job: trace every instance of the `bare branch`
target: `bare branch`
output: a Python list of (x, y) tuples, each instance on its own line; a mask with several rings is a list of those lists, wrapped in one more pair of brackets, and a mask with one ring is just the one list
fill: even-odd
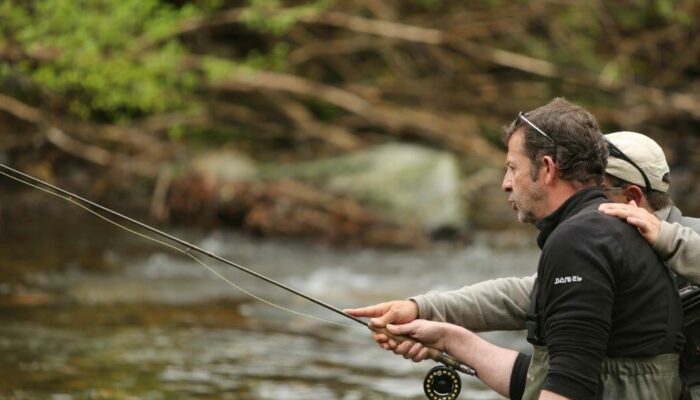
[(85, 144), (75, 140), (66, 135), (63, 131), (53, 126), (49, 126), (46, 131), (46, 136), (49, 141), (57, 147), (74, 156), (88, 161), (101, 166), (106, 166), (114, 161), (114, 156), (103, 149), (95, 146)]
[(331, 125), (318, 121), (300, 104), (283, 95), (270, 95), (269, 98), (277, 105), (280, 110), (299, 126), (298, 132), (304, 136), (309, 136), (323, 141), (340, 150), (352, 150), (360, 148), (363, 144), (360, 139), (340, 126)]
[(371, 102), (349, 91), (291, 75), (269, 72), (261, 72), (254, 74), (238, 74), (225, 81), (213, 83), (212, 88), (219, 90), (248, 91), (265, 89), (286, 92), (322, 100), (387, 128), (394, 133), (400, 133), (404, 129), (414, 129), (436, 140), (446, 146), (463, 154), (475, 153), (484, 156), (486, 160), (496, 163), (502, 153), (479, 135), (476, 126), (471, 119), (452, 115), (446, 117), (434, 112), (393, 106), (379, 102)]
[(342, 13), (330, 11), (306, 17), (301, 20), (304, 22), (311, 22), (333, 26), (350, 30), (355, 32), (385, 37), (400, 40), (435, 45), (439, 45), (445, 43), (445, 35), (441, 30), (420, 27), (389, 21), (370, 19)]
[(40, 111), (11, 97), (1, 94), (0, 95), (0, 109), (16, 117), (21, 120), (35, 124), (42, 122), (42, 117)]
[(69, 136), (61, 129), (53, 124), (37, 109), (6, 95), (0, 94), (0, 110), (4, 111), (20, 120), (36, 125), (50, 143), (71, 155), (97, 165), (104, 166), (122, 165), (130, 172), (142, 176), (150, 176), (152, 168), (150, 161), (132, 158), (116, 153), (112, 153), (100, 147), (77, 140)]

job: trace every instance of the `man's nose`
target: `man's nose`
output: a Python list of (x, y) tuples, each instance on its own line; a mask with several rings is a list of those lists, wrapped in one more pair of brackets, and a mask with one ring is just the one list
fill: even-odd
[(503, 179), (501, 187), (504, 192), (508, 192), (512, 191), (512, 180), (509, 173), (507, 172), (506, 172)]

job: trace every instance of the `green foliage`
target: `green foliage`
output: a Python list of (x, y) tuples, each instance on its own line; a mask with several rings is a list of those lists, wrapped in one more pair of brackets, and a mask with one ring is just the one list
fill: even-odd
[[(190, 5), (176, 8), (157, 0), (47, 0), (32, 2), (9, 0), (0, 5), (0, 17), (3, 21), (0, 43), (30, 55), (26, 60), (2, 67), (25, 76), (49, 98), (57, 100), (50, 107), (62, 108), (79, 117), (88, 118), (98, 115), (107, 120), (122, 120), (141, 115), (183, 108), (188, 104), (184, 93), (191, 90), (198, 80), (193, 72), (183, 71), (180, 67), (185, 51), (174, 37), (180, 21), (203, 14), (203, 8)], [(217, 4), (211, 2), (203, 7)]]
[[(453, 2), (445, 0), (412, 0), (419, 7), (432, 13), (442, 13), (451, 12), (455, 10), (459, 10), (462, 11), (470, 9), (479, 9), (484, 8), (489, 9), (499, 7), (503, 2), (503, 0), (472, 0), (468, 2), (468, 5), (461, 1)], [(519, 0), (521, 2), (528, 0)]]
[[(688, 12), (692, 7), (679, 7), (678, 0), (635, 0), (630, 2), (606, 2), (604, 6), (600, 3), (584, 2), (557, 5), (548, 10), (546, 14), (529, 22), (528, 33), (515, 38), (505, 46), (518, 53), (526, 54), (535, 58), (549, 61), (557, 65), (568, 66), (599, 75), (601, 81), (608, 83), (618, 83), (631, 78), (632, 74), (647, 77), (657, 73), (639, 64), (638, 54), (632, 53), (620, 53), (618, 45), (623, 40), (629, 47), (646, 33), (676, 24), (688, 26), (693, 21)], [(641, 53), (645, 51), (645, 46), (636, 46), (636, 52)], [(523, 2), (534, 7), (536, 1), (527, 0)], [(647, 65), (642, 55), (642, 64)]]
[(687, 10), (690, 7), (680, 7), (680, 2), (676, 0), (655, 0), (647, 1), (635, 0), (632, 6), (614, 3), (610, 3), (610, 13), (625, 31), (635, 31), (648, 29), (656, 25), (667, 23), (678, 23), (687, 26), (692, 25), (692, 17)]
[(442, 2), (442, 0), (416, 0), (416, 3), (420, 6), (428, 10), (434, 10), (438, 9)]
[(260, 32), (273, 34), (279, 36), (286, 33), (302, 18), (310, 16), (320, 12), (328, 8), (332, 4), (332, 0), (316, 0), (310, 3), (292, 7), (282, 7), (280, 0), (249, 0), (249, 7), (245, 9), (242, 15), (243, 22), (250, 28)]
[(230, 60), (212, 56), (202, 56), (200, 66), (210, 81), (219, 81), (224, 79), (237, 72), (239, 66)]
[[(201, 70), (183, 67), (187, 52), (176, 36), (182, 21), (206, 16), (206, 12), (221, 6), (222, 0), (204, 0), (175, 7), (164, 0), (42, 0), (34, 2), (8, 0), (0, 4), (0, 48), (29, 56), (14, 62), (0, 61), (0, 85), (12, 74), (22, 76), (38, 90), (45, 102), (42, 106), (69, 113), (80, 118), (122, 121), (145, 115), (194, 107), (191, 94), (202, 79), (215, 80), (223, 79), (241, 68), (245, 70), (285, 70), (289, 46), (284, 40), (268, 50), (251, 50), (240, 63), (206, 55)], [(284, 9), (278, 0), (250, 0), (249, 7), (243, 12), (242, 21), (254, 30), (278, 36), (288, 31), (299, 19), (324, 10), (332, 3), (328, 0), (320, 0)]]
[(9, 73), (9, 68), (6, 64), (0, 63), (0, 82), (4, 81), (8, 77)]
[(257, 50), (252, 50), (245, 59), (238, 61), (212, 56), (201, 56), (201, 68), (205, 76), (210, 82), (214, 82), (224, 80), (238, 73), (244, 73), (251, 74), (258, 70), (276, 71), (280, 71), (285, 69), (287, 65), (286, 61), (289, 47), (286, 42), (280, 42), (274, 46), (268, 53), (263, 53)]
[(229, 143), (238, 141), (245, 137), (251, 135), (236, 127), (229, 127), (225, 128), (217, 127), (195, 127), (185, 131), (181, 130), (176, 138), (171, 136), (171, 138), (176, 140), (185, 141), (190, 145), (200, 145), (204, 147), (211, 146), (223, 146)]
[(273, 70), (280, 71), (285, 69), (287, 65), (287, 57), (289, 50), (289, 45), (285, 42), (279, 42), (267, 53), (261, 53), (256, 50), (249, 53), (243, 63), (246, 66), (254, 70)]
[[(604, 61), (598, 58), (597, 45), (605, 34), (602, 30), (598, 21), (590, 17), (594, 11), (587, 5), (583, 4), (577, 7), (570, 7), (563, 9), (557, 17), (551, 21), (550, 38), (547, 44), (547, 53), (546, 58), (556, 62), (570, 65), (574, 64), (589, 70), (597, 70), (601, 68)], [(551, 40), (557, 46), (552, 46)]]
[[(352, 92), (357, 87), (362, 95), (376, 89), (377, 99), (410, 107), (423, 103), (422, 97), (444, 89), (456, 98), (469, 95), (462, 85), (479, 80), (479, 76), (494, 76), (493, 83), (507, 82), (516, 88), (527, 86), (536, 93), (523, 96), (534, 101), (552, 95), (571, 95), (587, 101), (593, 94), (567, 84), (573, 82), (617, 88), (629, 81), (654, 84), (654, 75), (661, 75), (661, 86), (677, 85), (685, 70), (695, 74), (697, 67), (677, 55), (684, 53), (683, 44), (697, 33), (691, 24), (698, 8), (676, 0), (632, 0), (625, 2), (558, 2), (479, 0), (468, 2), (440, 0), (411, 0), (385, 3), (390, 12), (382, 15), (364, 2), (334, 2), (330, 0), (184, 0), (0, 0), (0, 87), (35, 105), (92, 120), (118, 122), (157, 113), (197, 109), (203, 96), (221, 96), (216, 100), (229, 101), (230, 91), (206, 92), (206, 84), (257, 71), (282, 71), (313, 81), (331, 84)], [(446, 31), (447, 44), (433, 46), (411, 38), (397, 40), (381, 36), (405, 33), (379, 21), (368, 22), (381, 31), (369, 34), (351, 23), (330, 28), (321, 21), (307, 21), (301, 29), (285, 36), (301, 21), (328, 10), (335, 5), (342, 14)], [(347, 109), (300, 94), (304, 107), (317, 119), (326, 123), (343, 123)], [(467, 32), (466, 40), (492, 49), (510, 51), (502, 58), (497, 52), (479, 57), (461, 58), (460, 33)], [(185, 127), (172, 127), (168, 135), (175, 140), (188, 137)], [(232, 8), (207, 19), (209, 12), (225, 5)], [(609, 92), (595, 103), (615, 97)], [(670, 69), (665, 65), (676, 58), (680, 58)], [(445, 96), (444, 105), (457, 104)], [(671, 27), (688, 33), (673, 33)]]
[(335, 120), (342, 115), (342, 111), (337, 107), (327, 103), (316, 101), (310, 100), (305, 102), (306, 107), (314, 113), (319, 120), (323, 121), (330, 122)]

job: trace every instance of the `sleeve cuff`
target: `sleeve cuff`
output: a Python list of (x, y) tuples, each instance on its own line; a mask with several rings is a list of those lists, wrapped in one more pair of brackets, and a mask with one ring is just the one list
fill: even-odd
[(425, 295), (419, 295), (406, 299), (413, 302), (417, 305), (418, 313), (417, 318), (421, 319), (432, 320), (432, 315), (430, 312), (430, 307), (426, 307), (426, 302)]
[(665, 260), (669, 259), (672, 255), (673, 251), (675, 231), (674, 224), (671, 224), (665, 221), (661, 221), (659, 232), (656, 242), (652, 245), (654, 249), (661, 258)]
[(523, 353), (519, 353), (514, 363), (509, 386), (510, 399), (515, 400), (521, 400), (524, 392), (529, 365), (531, 360), (531, 356)]
[(573, 400), (587, 400), (595, 397), (595, 392), (596, 386), (594, 381), (588, 385), (584, 384), (581, 382), (573, 380), (561, 375), (553, 375), (550, 369), (550, 375), (549, 373), (542, 388), (543, 390), (547, 390)]

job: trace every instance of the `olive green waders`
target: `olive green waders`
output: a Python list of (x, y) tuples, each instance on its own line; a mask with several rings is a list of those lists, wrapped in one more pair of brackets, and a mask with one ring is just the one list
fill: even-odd
[[(658, 356), (650, 357), (607, 359), (603, 359), (600, 375), (600, 384), (596, 400), (622, 400), (627, 399), (641, 400), (645, 399), (656, 400), (679, 400), (682, 387), (679, 372), (679, 354), (664, 354)], [(522, 399), (527, 400), (537, 399), (546, 378), (549, 366), (547, 349), (536, 345), (528, 371), (525, 390)]]
[(700, 400), (700, 386), (698, 386), (689, 389), (689, 395), (691, 400)]

